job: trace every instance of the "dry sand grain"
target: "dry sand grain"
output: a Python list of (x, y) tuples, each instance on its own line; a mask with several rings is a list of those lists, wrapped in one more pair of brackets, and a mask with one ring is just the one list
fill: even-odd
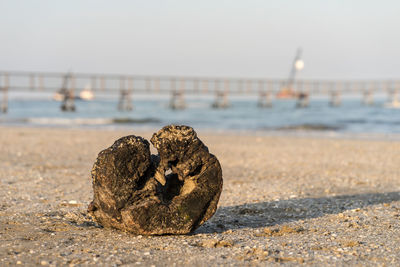
[(134, 133), (150, 139), (151, 132), (138, 132), (72, 129), (45, 129), (0, 127), (0, 265), (138, 265), (156, 266), (175, 265), (258, 265), (275, 264), (296, 265), (300, 263), (310, 265), (400, 265), (400, 142), (283, 137), (198, 133), (200, 138), (219, 159), (223, 168), (224, 188), (216, 215), (193, 234), (184, 236), (136, 236), (115, 230), (101, 228), (86, 214), (86, 208), (92, 197), (90, 170), (99, 151), (109, 146), (119, 137)]

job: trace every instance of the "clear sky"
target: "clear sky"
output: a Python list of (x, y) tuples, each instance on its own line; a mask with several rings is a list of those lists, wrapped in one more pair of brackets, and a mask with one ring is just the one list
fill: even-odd
[(71, 70), (77, 72), (211, 76), (285, 78), (288, 74), (297, 47), (302, 46), (305, 67), (301, 74), (302, 78), (400, 78), (400, 0), (270, 0), (203, 0), (199, 1), (187, 0), (45, 0), (0, 0), (0, 70), (64, 71)]

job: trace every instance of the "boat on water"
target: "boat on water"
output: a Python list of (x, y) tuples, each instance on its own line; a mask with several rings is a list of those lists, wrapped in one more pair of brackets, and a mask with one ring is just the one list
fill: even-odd
[(80, 92), (79, 97), (79, 99), (87, 101), (90, 101), (94, 99), (94, 94), (90, 87), (88, 88), (86, 88)]
[(398, 99), (394, 99), (393, 101), (385, 103), (384, 106), (385, 108), (400, 109), (400, 101)]
[(54, 93), (54, 96), (53, 94), (52, 99), (55, 101), (59, 101), (57, 102), (63, 101), (64, 97), (64, 93), (63, 95), (62, 93), (58, 91), (59, 92)]
[[(90, 84), (87, 84), (84, 89), (80, 92), (78, 96), (77, 96), (72, 97), (76, 100), (79, 100), (90, 101), (94, 99), (94, 93), (90, 86)], [(63, 101), (65, 97), (66, 93), (70, 93), (67, 91), (67, 92), (64, 90), (59, 90), (53, 95), (52, 99), (55, 101)]]
[(282, 89), (276, 94), (276, 98), (282, 99), (286, 99), (295, 98), (296, 96), (296, 94), (292, 89), (284, 88)]
[(302, 49), (298, 48), (294, 59), (291, 68), (288, 79), (286, 83), (283, 88), (279, 89), (281, 90), (276, 94), (276, 98), (283, 99), (288, 99), (295, 98), (299, 96), (299, 93), (296, 93), (293, 89), (295, 82), (297, 74), (304, 68), (304, 62), (301, 58), (302, 53)]

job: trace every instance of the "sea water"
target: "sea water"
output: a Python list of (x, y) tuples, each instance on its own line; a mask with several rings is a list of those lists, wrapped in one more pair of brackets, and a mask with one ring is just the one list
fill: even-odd
[(61, 112), (60, 107), (60, 102), (53, 101), (49, 95), (34, 96), (27, 94), (10, 96), (8, 113), (0, 115), (0, 125), (23, 125), (68, 127), (72, 126), (85, 127), (114, 127), (156, 128), (168, 124), (185, 124), (199, 129), (222, 130), (277, 131), (326, 131), (342, 133), (373, 133), (396, 134), (400, 133), (400, 109), (385, 107), (386, 96), (376, 97), (373, 105), (364, 106), (360, 95), (342, 99), (342, 104), (337, 107), (330, 106), (328, 97), (311, 98), (308, 108), (296, 108), (296, 100), (286, 100), (274, 99), (270, 108), (257, 108), (257, 97), (230, 97), (230, 107), (223, 109), (216, 109), (211, 107), (214, 100), (212, 96), (189, 96), (185, 98), (186, 108), (181, 110), (174, 110), (169, 107), (169, 96), (132, 96), (133, 111), (121, 111), (117, 109), (118, 97), (112, 96), (99, 96), (91, 101), (76, 100), (76, 112)]

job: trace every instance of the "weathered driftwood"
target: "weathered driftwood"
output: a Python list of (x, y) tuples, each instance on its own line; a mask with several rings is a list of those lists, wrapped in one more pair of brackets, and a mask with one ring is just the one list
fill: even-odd
[(94, 199), (87, 209), (102, 226), (116, 228), (138, 234), (154, 235), (169, 234), (185, 234), (194, 230), (206, 221), (215, 213), (222, 188), (222, 170), (216, 157), (209, 153), (208, 149), (197, 136), (196, 132), (191, 127), (169, 125), (152, 135), (151, 142), (158, 151), (158, 155), (151, 155), (148, 141), (140, 137), (132, 135), (120, 138), (110, 147), (100, 152), (92, 170)]

